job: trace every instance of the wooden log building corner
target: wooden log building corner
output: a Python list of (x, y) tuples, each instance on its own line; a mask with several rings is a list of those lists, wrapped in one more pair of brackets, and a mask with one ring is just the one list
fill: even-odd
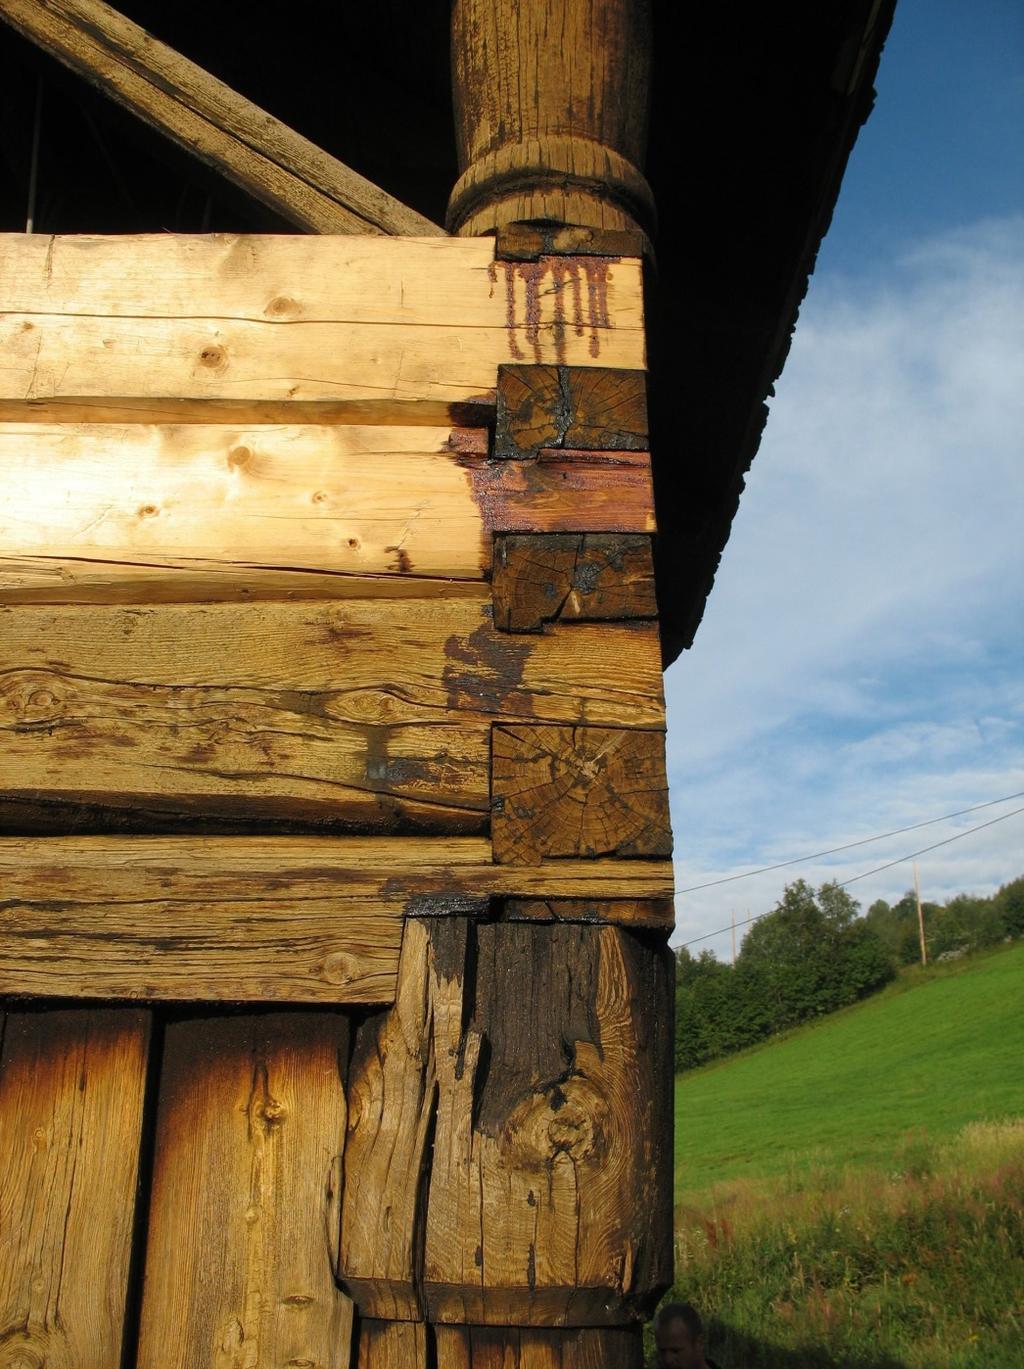
[(661, 670), (694, 636), (853, 139), (866, 114), (893, 0), (800, 0), (737, 11), (626, 0), (454, 0), (333, 7), (82, 0), (0, 0), (0, 145), (5, 171), (0, 288), (0, 1367), (75, 1369), (640, 1369), (643, 1322), (672, 1280), (672, 873)]

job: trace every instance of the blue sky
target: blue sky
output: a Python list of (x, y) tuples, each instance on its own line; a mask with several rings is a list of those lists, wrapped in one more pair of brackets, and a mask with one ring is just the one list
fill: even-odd
[[(882, 62), (875, 112), (860, 135), (705, 617), (694, 645), (668, 672), (669, 759), (679, 887), (686, 889), (1024, 791), (1024, 6), (1013, 0), (901, 0)], [(677, 901), (677, 944), (773, 907), (788, 879), (845, 879), (1023, 806), (1024, 798), (786, 870), (685, 893)], [(939, 900), (962, 890), (988, 892), (1024, 871), (1023, 812), (919, 858), (923, 896)], [(865, 908), (877, 897), (898, 898), (914, 881), (909, 862), (849, 885)], [(729, 932), (700, 943), (728, 956)]]

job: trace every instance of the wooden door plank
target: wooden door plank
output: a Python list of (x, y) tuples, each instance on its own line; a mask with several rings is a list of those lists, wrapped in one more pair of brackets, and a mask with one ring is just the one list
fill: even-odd
[(435, 1369), (436, 1362), (431, 1352), (432, 1331), (421, 1322), (392, 1322), (367, 1319), (360, 1322), (358, 1333), (358, 1361), (351, 1369)]
[(301, 228), (320, 233), (443, 234), (442, 229), (352, 170), (100, 0), (51, 0), (43, 6), (35, 0), (0, 0), (0, 16), (38, 46), (261, 202)]
[(184, 1021), (167, 1027), (162, 1072), (137, 1369), (223, 1369), (227, 1365), (266, 1369), (286, 1364), (348, 1369), (351, 1305), (333, 1282), (332, 1264), (338, 1217), (345, 1110), (343, 1073), (347, 1050), (347, 1023), (341, 1015), (320, 1013), (263, 1015)]
[(92, 1369), (119, 1369), (133, 1231), (151, 1014), (141, 1010), (8, 1012), (0, 1066), (0, 1362), (6, 1365), (88, 1365)]
[(539, 866), (495, 865), (489, 840), (472, 838), (162, 838), (136, 837), (0, 838), (0, 883), (5, 901), (0, 916), (0, 993), (167, 999), (374, 1003), (393, 1001), (404, 916), (474, 910), (485, 914), (490, 898), (625, 900), (635, 921), (631, 900), (663, 900), (671, 897), (672, 871), (668, 861), (562, 860)]
[(349, 409), (361, 421), (408, 421), (409, 411), (427, 404), (433, 421), (445, 422), (445, 406), (494, 404), (498, 365), (522, 361), (634, 369), (644, 367), (641, 270), (638, 260), (548, 258), (536, 263), (495, 262), (492, 240), (238, 237), (157, 235), (138, 238), (43, 238), (8, 234), (0, 237), (0, 272), (5, 284), (0, 319), (0, 396), (4, 417), (32, 417), (32, 401), (227, 401), (237, 417), (239, 401), (329, 403), (337, 416)]
[(525, 462), (490, 461), (485, 430), (416, 426), (37, 423), (0, 423), (0, 602), (89, 600), (150, 601), (176, 599), (175, 582), (182, 581), (182, 598), (324, 597), (326, 579), (334, 595), (360, 595), (375, 577), (482, 581), (491, 575), (494, 536), (512, 528), (543, 535), (571, 528), (647, 533), (655, 526), (648, 456), (629, 453), (595, 462), (588, 454), (552, 452)]
[(594, 1328), (574, 1330), (439, 1326), (435, 1328), (437, 1369), (642, 1369), (643, 1359), (642, 1333), (639, 1327)]

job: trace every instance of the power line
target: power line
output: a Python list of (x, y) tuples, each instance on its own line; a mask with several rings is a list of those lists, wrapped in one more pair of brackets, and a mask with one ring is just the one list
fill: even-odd
[(1024, 806), (981, 824), (914, 852), (907, 856), (891, 861), (843, 881), (838, 882), (840, 888), (847, 885), (939, 848), (985, 828), (989, 827), (1016, 815), (1024, 812)]
[(675, 892), (681, 894), (699, 891), (820, 858), (932, 825), (1024, 796), (1024, 790), (1016, 793), (979, 804), (948, 814), (870, 837), (861, 839), (811, 854), (791, 859), (764, 867), (731, 875), (695, 886), (676, 888)]
[[(957, 834), (868, 871), (863, 872), (844, 881), (837, 881), (838, 887), (842, 887), (887, 869), (944, 846), (1024, 812), (1024, 806)], [(679, 944), (686, 947), (729, 931), (732, 924)], [(737, 926), (746, 926), (770, 914), (761, 913), (735, 924)], [(986, 804), (977, 807), (990, 806)], [(922, 826), (930, 824), (918, 824)]]

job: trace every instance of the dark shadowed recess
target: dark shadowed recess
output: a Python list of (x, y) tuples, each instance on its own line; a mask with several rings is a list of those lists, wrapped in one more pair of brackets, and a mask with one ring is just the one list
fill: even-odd
[[(673, 660), (695, 634), (766, 417), (765, 400), (786, 356), (791, 331), (857, 130), (871, 108), (874, 73), (896, 0), (792, 0), (776, 5), (687, 5), (655, 0), (655, 69), (649, 175), (661, 215), (651, 306), (652, 424), (659, 523), (657, 566), (665, 660)], [(317, 0), (291, 0), (287, 6), (243, 0), (119, 0), (124, 13), (364, 175), (439, 223), (456, 174), (448, 69), (449, 0), (377, 0), (372, 4), (323, 5)], [(0, 25), (0, 230), (24, 227), (33, 121), (40, 82), (43, 97), (36, 229), (43, 232), (288, 231), (276, 218)]]

